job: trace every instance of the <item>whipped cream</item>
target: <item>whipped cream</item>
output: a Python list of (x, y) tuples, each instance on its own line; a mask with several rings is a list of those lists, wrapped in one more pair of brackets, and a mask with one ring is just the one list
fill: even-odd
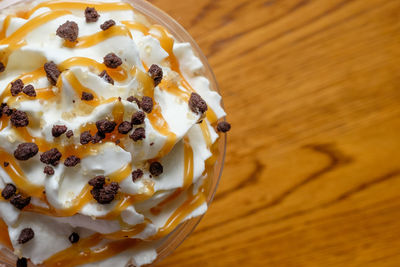
[[(208, 170), (212, 168), (212, 146), (219, 136), (214, 129), (216, 121), (225, 116), (219, 95), (210, 89), (210, 81), (202, 75), (203, 65), (194, 53), (189, 43), (179, 43), (162, 27), (153, 25), (126, 3), (118, 1), (35, 1), (3, 10), (0, 19), (0, 61), (6, 68), (0, 75), (0, 99), (11, 109), (25, 112), (29, 119), (29, 126), (16, 128), (3, 108), (0, 129), (0, 190), (12, 183), (24, 197), (31, 197), (30, 203), (21, 210), (4, 198), (0, 197), (0, 217), (9, 233), (1, 233), (0, 245), (18, 256), (27, 258), (34, 264), (69, 266), (139, 266), (153, 262), (157, 257), (157, 249), (165, 238), (179, 223), (202, 214), (207, 210), (205, 190)], [(101, 204), (93, 198), (89, 181), (98, 176), (106, 176), (106, 183), (115, 182), (120, 186), (115, 198), (110, 204)], [(127, 134), (118, 133), (118, 125), (124, 121), (130, 122), (132, 115), (143, 110), (137, 102), (126, 100), (133, 96), (140, 100), (145, 96), (152, 97), (154, 104), (153, 110), (146, 114), (143, 124), (137, 125)], [(97, 143), (81, 144), (81, 134), (88, 130), (93, 137), (97, 131), (95, 123), (102, 120), (117, 122), (114, 130)], [(68, 21), (75, 22), (80, 29), (76, 42), (67, 41), (56, 34), (58, 27)], [(40, 152), (25, 161), (17, 160), (13, 155), (20, 143), (36, 143)], [(17, 96), (10, 95), (11, 83), (18, 79), (35, 88), (36, 97), (31, 97), (21, 92)], [(194, 91), (208, 104), (208, 111), (203, 114), (191, 110), (188, 101)], [(57, 148), (62, 155), (59, 164), (44, 164), (40, 155), (52, 148)], [(50, 83), (43, 65), (54, 61), (61, 73), (55, 85)], [(147, 68), (154, 64), (162, 68), (163, 81), (155, 87)], [(122, 61), (122, 65), (115, 69), (106, 67), (103, 58), (110, 53), (115, 53)], [(53, 137), (52, 130), (55, 125), (64, 125), (74, 134), (69, 139), (65, 133), (58, 137)], [(30, 227), (35, 233), (34, 238), (25, 244), (18, 242), (21, 231)], [(87, 22), (84, 13), (86, 7), (94, 7), (100, 16), (96, 22)], [(145, 130), (145, 138), (135, 142), (129, 136), (139, 127)], [(156, 161), (163, 167), (162, 174), (155, 176), (150, 173), (150, 164)], [(69, 155), (79, 157), (80, 162), (72, 167), (65, 166), (64, 162)], [(115, 20), (115, 25), (104, 31), (99, 27), (108, 20)], [(68, 237), (73, 233), (80, 235), (80, 241), (72, 245)], [(105, 69), (115, 83), (108, 82), (99, 75)], [(85, 101), (81, 99), (83, 92), (93, 93), (93, 100)], [(143, 174), (138, 180), (131, 177), (134, 170), (141, 170)], [(43, 170), (46, 165), (53, 167), (54, 174), (45, 174)], [(87, 257), (78, 254), (79, 250), (89, 251)]]

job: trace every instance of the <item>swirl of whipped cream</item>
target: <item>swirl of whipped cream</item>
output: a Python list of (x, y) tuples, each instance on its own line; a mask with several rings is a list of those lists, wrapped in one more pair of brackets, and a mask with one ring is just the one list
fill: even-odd
[[(215, 122), (226, 115), (220, 104), (221, 97), (210, 89), (210, 82), (202, 74), (203, 64), (195, 55), (189, 43), (179, 43), (161, 26), (152, 24), (127, 3), (119, 1), (62, 1), (34, 1), (3, 10), (0, 16), (0, 61), (4, 68), (0, 75), (0, 100), (3, 104), (0, 125), (0, 189), (5, 191), (7, 185), (12, 183), (17, 189), (12, 198), (18, 195), (31, 198), (30, 203), (20, 209), (9, 199), (0, 196), (0, 246), (28, 259), (34, 263), (46, 266), (123, 266), (130, 264), (137, 266), (150, 263), (157, 257), (156, 250), (163, 238), (173, 231), (177, 225), (207, 211), (205, 184), (213, 165), (213, 145), (219, 136), (214, 129)], [(118, 183), (119, 189), (113, 200), (103, 204), (96, 198), (89, 181), (98, 176), (106, 176), (106, 184)], [(23, 162), (15, 158), (14, 153), (22, 143), (35, 143), (39, 152)], [(76, 40), (72, 41), (60, 37), (56, 30), (68, 21), (77, 23), (79, 31)], [(154, 104), (140, 125), (131, 124), (132, 116), (145, 109), (144, 97), (150, 97)], [(203, 114), (189, 106), (194, 93), (207, 103), (208, 110)], [(44, 64), (54, 62), (61, 74), (52, 85)], [(62, 154), (57, 160), (43, 164), (42, 153), (55, 148)], [(117, 67), (105, 65), (103, 57), (113, 52), (123, 63)], [(15, 111), (25, 112), (30, 123), (24, 127), (16, 127)], [(160, 84), (155, 83), (149, 69), (153, 64), (162, 68), (163, 76)], [(21, 231), (27, 227), (34, 231), (34, 238), (25, 244), (19, 242)], [(84, 16), (86, 7), (94, 8), (100, 16), (88, 22)], [(14, 84), (19, 78), (25, 86), (32, 85), (36, 95), (30, 95)], [(114, 129), (102, 133), (96, 122), (115, 122)], [(81, 135), (88, 131), (93, 138), (99, 131), (101, 137), (95, 142), (82, 142)], [(145, 132), (145, 138), (136, 141), (132, 136), (139, 127)], [(62, 125), (67, 129), (55, 138), (53, 128)], [(123, 133), (117, 129), (124, 122), (133, 129)], [(72, 245), (69, 238), (72, 233), (79, 234), (80, 240)], [(111, 19), (116, 23), (104, 31), (100, 26)], [(71, 166), (66, 163), (71, 155), (81, 160)], [(43, 172), (48, 164), (52, 172)], [(152, 165), (159, 168), (152, 172)], [(91, 96), (86, 100), (83, 93)], [(140, 175), (131, 174), (138, 170)]]

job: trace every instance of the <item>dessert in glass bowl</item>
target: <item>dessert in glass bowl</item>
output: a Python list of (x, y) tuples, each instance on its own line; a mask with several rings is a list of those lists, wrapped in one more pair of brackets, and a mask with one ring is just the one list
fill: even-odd
[(225, 145), (225, 134), (231, 126), (222, 119), (225, 115), (214, 77), (198, 47), (183, 29), (165, 14), (143, 1), (92, 1), (12, 1), (0, 2), (0, 155), (0, 262), (14, 266), (83, 266), (142, 266), (159, 260), (173, 250), (191, 231), (204, 213), (215, 191), (222, 167)]

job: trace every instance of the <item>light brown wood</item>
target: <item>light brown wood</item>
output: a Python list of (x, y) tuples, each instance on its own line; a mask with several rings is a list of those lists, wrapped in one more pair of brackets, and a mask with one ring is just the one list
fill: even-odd
[(400, 61), (400, 1), (393, 0), (154, 0), (152, 2), (177, 19), (193, 36), (207, 55), (219, 81), (229, 120), (234, 127), (230, 133), (224, 174), (215, 200), (200, 225), (184, 244), (159, 266), (400, 266)]

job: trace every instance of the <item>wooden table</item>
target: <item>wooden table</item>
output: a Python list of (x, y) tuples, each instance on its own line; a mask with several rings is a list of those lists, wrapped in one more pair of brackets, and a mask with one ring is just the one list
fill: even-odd
[(207, 55), (219, 81), (229, 120), (234, 125), (230, 134), (224, 173), (216, 198), (200, 225), (178, 250), (158, 266), (387, 266), (400, 266), (400, 0), (151, 0), (179, 21), (193, 36)]

